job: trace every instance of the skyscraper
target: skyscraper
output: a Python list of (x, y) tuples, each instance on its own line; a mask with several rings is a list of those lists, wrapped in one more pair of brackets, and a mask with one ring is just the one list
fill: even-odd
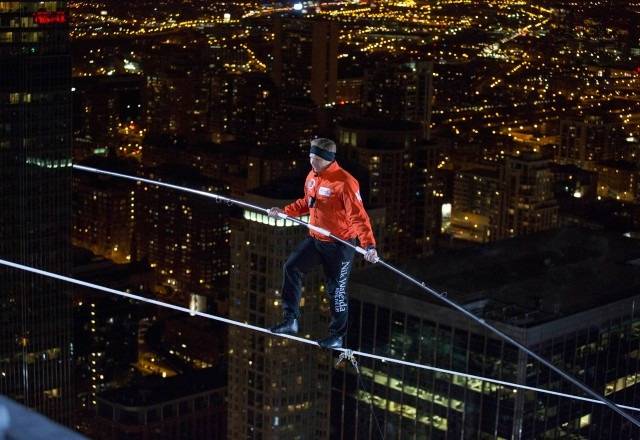
[(424, 213), (425, 204), (424, 197), (418, 197), (420, 180), (425, 178), (419, 171), (416, 145), (421, 136), (421, 128), (419, 124), (407, 121), (387, 121), (374, 119), (343, 120), (338, 126), (337, 138), (340, 145), (338, 152), (339, 160), (345, 159), (356, 166), (349, 170), (358, 177), (357, 166), (366, 176), (366, 180), (359, 180), (365, 207), (386, 207), (385, 216), (386, 239), (380, 243), (380, 248), (387, 258), (395, 258), (414, 251), (417, 239), (422, 233), (422, 227), (417, 232), (416, 218), (425, 216), (416, 213)]
[[(330, 356), (317, 348), (280, 338), (231, 327), (229, 331), (229, 438), (262, 439), (329, 439)], [(307, 234), (307, 230), (287, 220), (269, 218), (264, 214), (245, 211), (242, 219), (232, 225), (230, 315), (232, 319), (267, 327), (282, 319), (281, 287), (282, 279), (282, 267), (288, 255)], [(318, 270), (305, 276), (301, 306), (300, 335), (320, 339), (327, 334), (328, 303)], [(279, 186), (275, 184), (269, 188), (262, 187), (251, 196), (251, 201), (264, 206), (284, 206), (303, 190), (284, 193), (274, 192), (274, 188), (297, 188), (292, 184)]]
[(498, 170), (473, 169), (471, 170), (462, 170), (456, 173), (454, 184), (452, 215), (449, 231), (453, 237), (465, 240), (483, 243), (499, 239), (500, 221), (504, 208), (505, 198), (503, 189), (504, 185), (500, 179)]
[(282, 88), (285, 97), (310, 99), (317, 106), (334, 103), (336, 99), (337, 78), (338, 22), (315, 19), (314, 20), (289, 17), (275, 21), (275, 34), (272, 76), (276, 85)]
[[(184, 304), (202, 303), (205, 298), (208, 305), (216, 305), (216, 310), (224, 306), (227, 296), (229, 270), (228, 265), (228, 224), (225, 218), (225, 208), (203, 197), (182, 193), (175, 193), (152, 185), (140, 184), (136, 196), (139, 213), (136, 223), (137, 252), (140, 258), (146, 258), (159, 277), (157, 293)], [(224, 185), (199, 173), (192, 167), (163, 165), (145, 170), (147, 177), (219, 194), (225, 192)]]
[(582, 118), (570, 118), (562, 120), (560, 124), (560, 144), (556, 154), (556, 160), (561, 163), (568, 163), (577, 165), (589, 170), (594, 162), (615, 159), (614, 145), (616, 133), (616, 129), (611, 120), (598, 116), (586, 116)]
[(506, 156), (503, 170), (502, 179), (505, 185), (506, 197), (506, 209), (503, 209), (503, 217), (500, 234), (501, 237), (510, 237), (538, 232), (558, 227), (558, 205), (553, 193), (553, 175), (550, 168), (550, 160), (533, 153), (526, 153), (521, 156)]
[(367, 116), (410, 121), (421, 124), (423, 128), (422, 136), (426, 139), (430, 139), (430, 130), (433, 95), (433, 62), (428, 61), (399, 63), (385, 57), (374, 64), (372, 68), (367, 71), (364, 83), (363, 111)]
[[(404, 266), (408, 273), (426, 281), (481, 318), (498, 324), (500, 329), (596, 390), (621, 405), (638, 405), (638, 350), (640, 318), (635, 307), (640, 277), (638, 242), (619, 235), (579, 229), (561, 229), (463, 250), (456, 250), (428, 259), (414, 259)], [(358, 386), (353, 368), (334, 371), (332, 383), (332, 426), (335, 439), (379, 439), (370, 410), (371, 402), (387, 438), (418, 439), (493, 439), (638, 438), (638, 430), (606, 407), (530, 391), (518, 391), (481, 380), (404, 367), (359, 358), (362, 386)], [(388, 275), (380, 266), (374, 266), (353, 274), (350, 305), (351, 325), (347, 343), (351, 348), (428, 365), (573, 394), (581, 394), (556, 374), (454, 310), (437, 302), (427, 293)]]
[[(136, 202), (135, 194), (136, 183), (126, 180), (114, 180), (113, 178), (86, 173), (75, 173), (73, 177), (73, 195), (74, 217), (72, 236), (73, 244), (90, 250), (94, 253), (108, 258), (118, 263), (125, 263), (137, 259), (131, 252), (135, 251), (134, 240), (135, 214)], [(136, 164), (134, 160), (119, 159), (114, 157), (106, 158), (93, 155), (90, 159), (83, 161), (84, 165), (130, 174), (135, 174)]]
[[(71, 180), (71, 68), (69, 49), (67, 1), (40, 2), (39, 1), (0, 2), (0, 207), (0, 257), (58, 273), (68, 274), (70, 270)], [(70, 388), (71, 329), (70, 298), (66, 295), (68, 287), (59, 282), (36, 275), (4, 269), (0, 273), (0, 393), (7, 395), (57, 420), (67, 422), (72, 395)]]

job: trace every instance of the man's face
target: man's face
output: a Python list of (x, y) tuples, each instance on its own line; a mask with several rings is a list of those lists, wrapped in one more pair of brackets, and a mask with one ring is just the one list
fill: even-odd
[(326, 160), (321, 157), (314, 154), (315, 153), (310, 153), (309, 156), (310, 163), (313, 170), (317, 173), (322, 171), (326, 168), (331, 164), (331, 162)]

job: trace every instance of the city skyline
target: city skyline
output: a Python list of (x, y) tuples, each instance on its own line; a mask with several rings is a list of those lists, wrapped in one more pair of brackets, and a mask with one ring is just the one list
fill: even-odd
[[(636, 300), (640, 269), (640, 3), (615, 0), (572, 3), (561, 0), (521, 1), (416, 0), (308, 2), (187, 1), (123, 2), (105, 1), (0, 2), (0, 259), (93, 284), (81, 286), (4, 266), (0, 274), (3, 328), (1, 393), (90, 438), (248, 438), (255, 439), (448, 438), (635, 438), (640, 432), (628, 416), (601, 405), (569, 398), (585, 392), (485, 326), (495, 327), (611, 401), (634, 408), (640, 406)], [(268, 328), (280, 319), (282, 264), (307, 230), (303, 220), (267, 218), (265, 208), (285, 205), (300, 197), (309, 168), (309, 141), (320, 136), (336, 141), (338, 163), (360, 181), (360, 197), (369, 214), (381, 261), (373, 266), (356, 253), (349, 300), (350, 316), (346, 347), (361, 353), (336, 365), (338, 354), (311, 346), (324, 335), (329, 316), (328, 293), (321, 272), (311, 272), (303, 289), (301, 342), (237, 327)], [(129, 298), (104, 297), (101, 285), (112, 289)]]

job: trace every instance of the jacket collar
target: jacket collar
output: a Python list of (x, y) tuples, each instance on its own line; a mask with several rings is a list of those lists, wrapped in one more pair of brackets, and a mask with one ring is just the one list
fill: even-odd
[(340, 168), (337, 162), (337, 161), (334, 160), (329, 166), (322, 171), (318, 173), (314, 172), (314, 176), (324, 176), (333, 172), (339, 169)]

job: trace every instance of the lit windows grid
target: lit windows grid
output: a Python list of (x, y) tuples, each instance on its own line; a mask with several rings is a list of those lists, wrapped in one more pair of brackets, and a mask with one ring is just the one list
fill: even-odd
[[(481, 381), (422, 371), (383, 364), (364, 359), (360, 362), (365, 391), (358, 391), (352, 374), (334, 373), (334, 401), (343, 399), (350, 417), (356, 416), (358, 427), (343, 427), (345, 438), (370, 430), (373, 422), (369, 417), (369, 397), (374, 396), (374, 405), (378, 410), (378, 418), (394, 432), (402, 432), (402, 438), (442, 438), (466, 431), (493, 433), (509, 438), (514, 411), (514, 393), (501, 387)], [(350, 346), (384, 355), (451, 369), (513, 381), (517, 380), (517, 351), (494, 339), (471, 333), (466, 329), (460, 329), (423, 320), (416, 317), (352, 299), (351, 312)], [(339, 417), (334, 411), (333, 417)]]
[[(318, 353), (315, 349), (284, 339), (251, 334), (230, 328), (230, 385), (229, 437), (267, 438), (270, 434), (286, 439), (301, 435), (317, 438), (326, 438), (328, 431), (330, 360), (326, 353)], [(276, 222), (265, 215), (245, 211), (241, 218), (232, 222), (232, 258), (230, 312), (232, 318), (268, 327), (282, 318), (281, 288), (282, 267), (291, 250), (308, 234), (307, 230), (294, 223)], [(305, 276), (303, 299), (301, 306), (304, 317), (301, 321), (301, 334), (310, 337), (326, 333), (328, 310), (319, 280), (319, 272)]]

